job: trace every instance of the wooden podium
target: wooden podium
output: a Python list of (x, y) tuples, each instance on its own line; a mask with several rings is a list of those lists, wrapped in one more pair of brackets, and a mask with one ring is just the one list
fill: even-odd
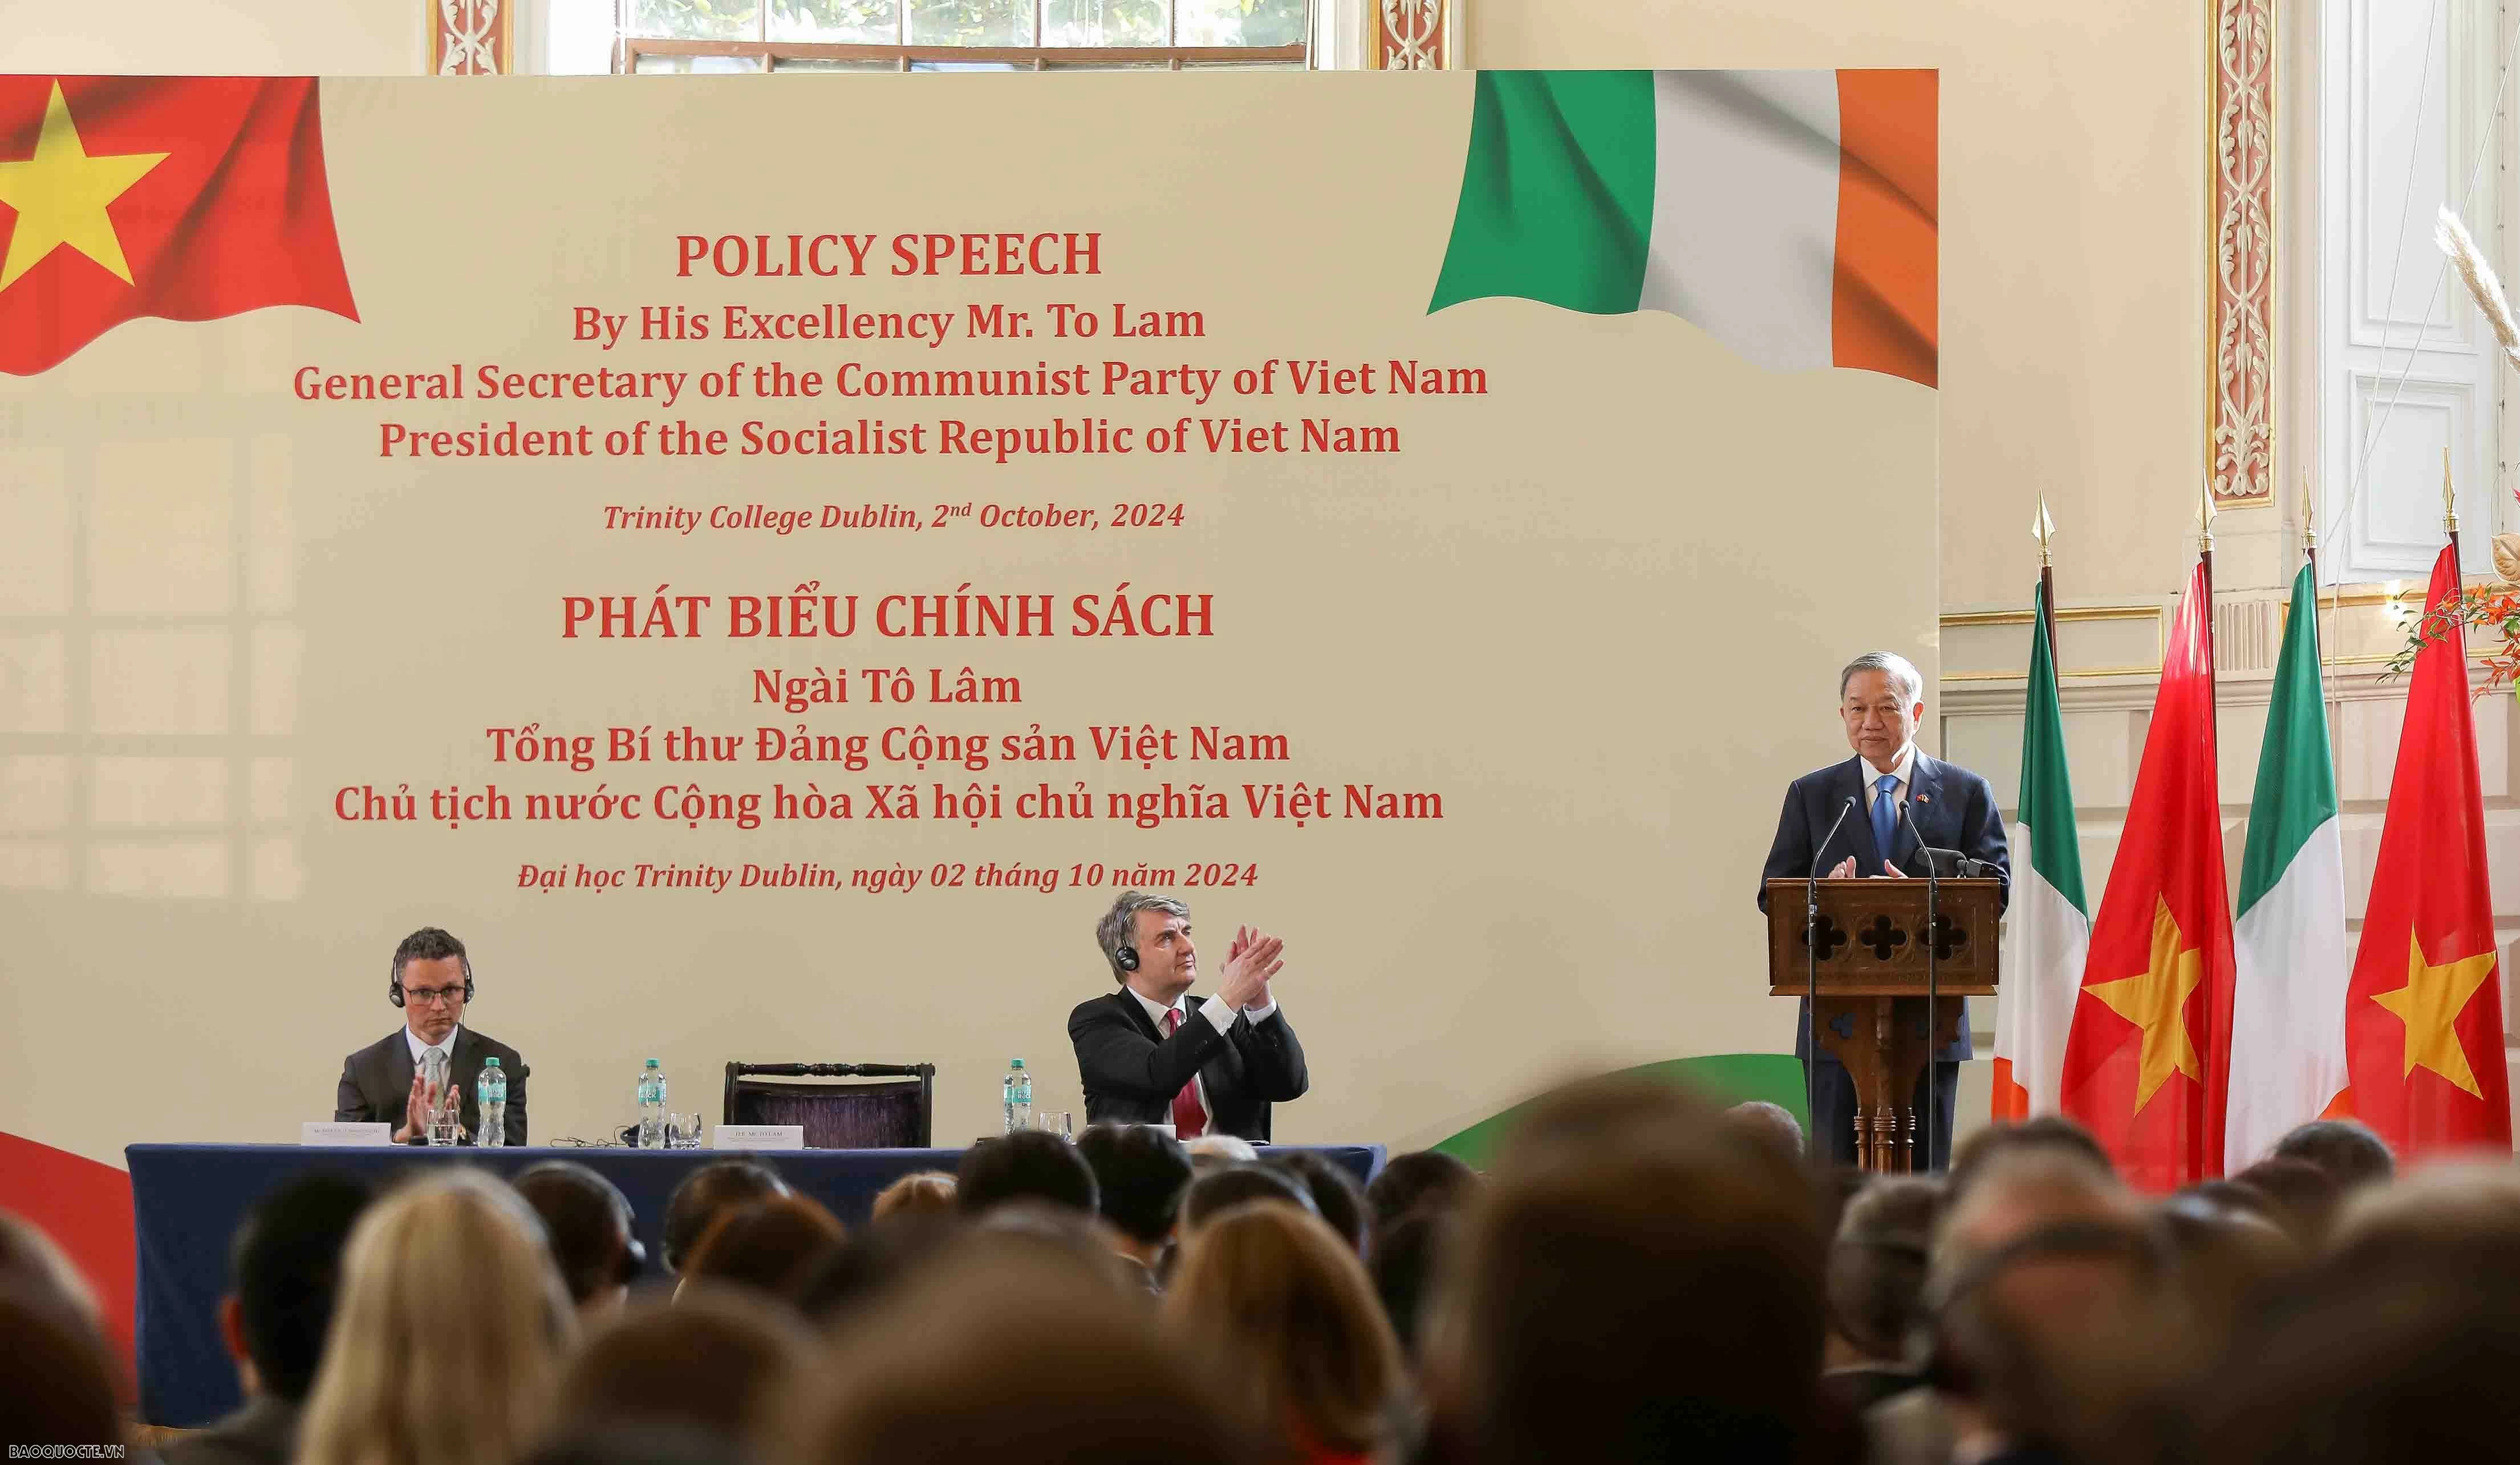
[(1855, 1145), (1860, 1169), (1898, 1174), (1915, 1169), (1920, 1121), (1910, 1100), (1930, 1054), (1958, 1037), (1964, 997), (1994, 995), (1998, 988), (2002, 882), (1990, 878), (1942, 878), (1931, 892), (1939, 914), (1930, 944), (1932, 1002), (1925, 1001), (1929, 986), (1928, 881), (1892, 877), (1818, 881), (1817, 941), (1806, 941), (1809, 883), (1795, 878), (1766, 881), (1771, 995), (1802, 999), (1817, 987), (1813, 1033), (1818, 1045), (1845, 1065), (1857, 1094)]

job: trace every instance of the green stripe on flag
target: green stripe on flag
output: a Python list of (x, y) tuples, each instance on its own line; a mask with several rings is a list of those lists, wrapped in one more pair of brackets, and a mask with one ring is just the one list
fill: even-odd
[(1631, 313), (1638, 308), (1650, 236), (1656, 149), (1653, 73), (1645, 70), (1479, 71), (1468, 153), (1452, 235), (1428, 311), (1483, 296), (1514, 296), (1596, 314)]
[(2296, 575), (2283, 644), (2279, 655), (2252, 804), (2237, 907), (2244, 914), (2278, 882), (2311, 833), (2338, 813), (2321, 681), (2317, 611), (2317, 588), (2312, 569), (2306, 564)]
[(2030, 868), (2088, 919), (2091, 910), (2086, 898), (2063, 733), (2057, 676), (2048, 629), (2048, 610), (2044, 586), (2034, 592), (2034, 639), (2026, 700), (2023, 753), (2017, 821), (2030, 828)]

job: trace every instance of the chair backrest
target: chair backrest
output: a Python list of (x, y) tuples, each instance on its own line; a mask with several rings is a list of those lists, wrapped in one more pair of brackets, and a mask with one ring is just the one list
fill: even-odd
[[(808, 1149), (931, 1148), (934, 1064), (748, 1063), (728, 1062), (722, 1114), (724, 1123), (800, 1125)], [(888, 1082), (836, 1084), (782, 1082), (788, 1080), (823, 1078), (875, 1079)]]

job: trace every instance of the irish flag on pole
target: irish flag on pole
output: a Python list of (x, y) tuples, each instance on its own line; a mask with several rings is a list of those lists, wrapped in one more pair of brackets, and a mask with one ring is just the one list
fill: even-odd
[(2075, 809), (2065, 756), (2059, 694), (2043, 588), (2035, 593), (2033, 646), (2027, 692), (2016, 842), (2028, 875), (2017, 882), (2007, 926), (2007, 970), (2000, 1001), (1991, 1115), (2000, 1124), (2057, 1112), (2063, 1058), (2083, 982), (2091, 929), (2077, 836)]
[(2290, 1128), (2328, 1113), (2349, 1088), (2345, 1014), (2352, 971), (2347, 956), (2339, 819), (2320, 676), (2316, 581), (2307, 565), (2296, 575), (2252, 802), (2234, 931), (2235, 986), (2225, 1151), (2232, 1170), (2260, 1159)]
[(1453, 231), (1429, 310), (1487, 296), (1524, 297), (1589, 313), (1668, 312), (1690, 321), (1753, 363), (1773, 371), (1856, 367), (1936, 384), (1937, 275), (1937, 71), (1925, 70), (1480, 71), (1464, 176)]

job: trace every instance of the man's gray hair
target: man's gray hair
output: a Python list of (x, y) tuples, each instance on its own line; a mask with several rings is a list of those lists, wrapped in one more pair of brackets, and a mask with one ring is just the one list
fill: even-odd
[(1841, 672), (1840, 694), (1844, 698), (1847, 686), (1855, 675), (1868, 671), (1884, 672), (1899, 690), (1903, 707), (1912, 707), (1921, 701), (1923, 687), (1921, 676), (1912, 663), (1894, 652), (1873, 651), (1860, 655), (1847, 664)]
[(1169, 898), (1131, 890), (1120, 895), (1096, 926), (1096, 939), (1111, 969), (1115, 982), (1126, 983), (1128, 972), (1120, 964), (1119, 952), (1123, 947), (1132, 945), (1135, 939), (1135, 917), (1140, 910), (1155, 910), (1187, 920), (1192, 912), (1185, 903)]

